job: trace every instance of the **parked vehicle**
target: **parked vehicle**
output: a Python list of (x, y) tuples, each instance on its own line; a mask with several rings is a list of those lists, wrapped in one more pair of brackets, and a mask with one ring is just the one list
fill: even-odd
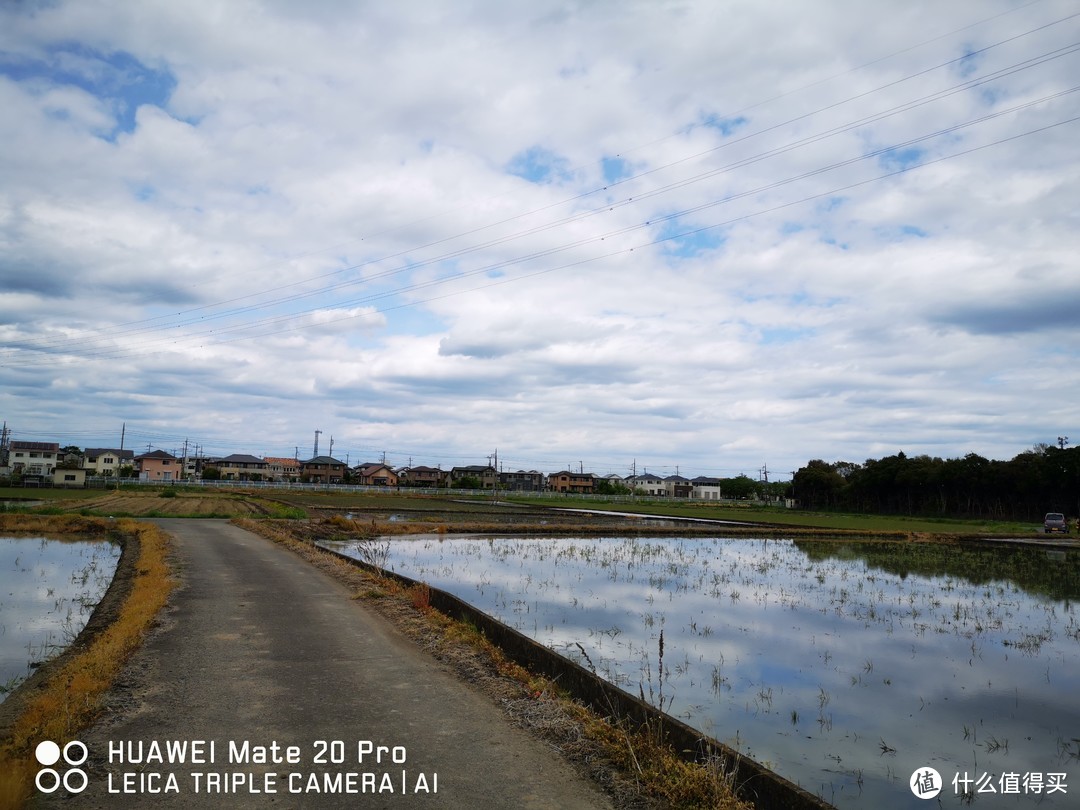
[(1044, 525), (1044, 533), (1050, 533), (1059, 532), (1065, 534), (1069, 533), (1069, 525), (1063, 513), (1051, 513), (1045, 514)]

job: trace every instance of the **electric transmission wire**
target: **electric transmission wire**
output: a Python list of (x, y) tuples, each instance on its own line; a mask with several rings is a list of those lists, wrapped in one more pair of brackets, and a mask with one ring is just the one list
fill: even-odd
[[(705, 172), (610, 203), (529, 228), (365, 277), (194, 318), (170, 322), (160, 326), (147, 325), (166, 319), (209, 310), (309, 283), (313, 280), (327, 278), (406, 256), (425, 249), (457, 240), (595, 195), (751, 139), (911, 80), (1080, 16), (1077, 12), (968, 53), (763, 129), (728, 140), (714, 147), (612, 182), (565, 199), (459, 233), (345, 267), (316, 277), (178, 312), (67, 336), (24, 339), (16, 348), (23, 351), (36, 349), (48, 353), (72, 344), (82, 346), (92, 334), (108, 340), (163, 331), (234, 317), (256, 311), (326, 295), (351, 287), (375, 282), (505, 244), (624, 207), (794, 149), (974, 87), (1075, 52), (1076, 44), (1059, 49), (894, 108), (841, 126), (720, 168)], [(515, 261), (529, 261), (548, 252), (518, 257)], [(300, 317), (316, 310), (305, 310), (290, 316)]]

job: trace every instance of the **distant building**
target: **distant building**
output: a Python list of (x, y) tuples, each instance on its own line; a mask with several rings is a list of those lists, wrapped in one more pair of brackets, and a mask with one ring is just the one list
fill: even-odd
[(10, 444), (9, 463), (14, 473), (23, 475), (24, 480), (28, 477), (40, 480), (51, 478), (53, 472), (57, 465), (57, 459), (60, 447), (58, 443), (40, 442), (12, 441)]
[(265, 460), (247, 454), (233, 454), (220, 459), (214, 466), (220, 471), (222, 480), (260, 480), (265, 476), (267, 465)]
[(156, 450), (134, 457), (135, 468), (140, 480), (147, 481), (169, 482), (178, 480), (181, 476), (182, 466), (180, 460), (174, 456), (162, 450)]
[(333, 484), (339, 484), (343, 481), (346, 468), (346, 463), (328, 456), (318, 456), (301, 463), (301, 478), (312, 483)]
[(281, 481), (294, 481), (300, 478), (301, 472), (301, 464), (299, 460), (295, 458), (277, 457), (265, 457), (266, 473), (269, 479)]
[(709, 477), (700, 476), (690, 480), (693, 488), (690, 498), (694, 499), (705, 500), (720, 500), (722, 497), (720, 479)]
[(84, 451), (82, 467), (92, 476), (118, 476), (121, 468), (127, 466), (133, 467), (134, 454), (133, 450), (125, 450), (102, 448), (88, 448)]
[(548, 487), (549, 491), (582, 494), (592, 494), (595, 477), (592, 473), (577, 473), (569, 471), (561, 471), (548, 476)]
[(544, 490), (545, 484), (543, 474), (534, 470), (528, 472), (520, 470), (516, 472), (501, 472), (498, 477), (500, 489), (517, 492), (540, 492)]
[(494, 489), (497, 479), (496, 471), (493, 466), (474, 465), (453, 467), (450, 472), (450, 487), (459, 487), (459, 481), (465, 479), (474, 479), (479, 482), (481, 489)]
[(667, 492), (663, 479), (658, 476), (647, 473), (632, 476), (626, 479), (624, 483), (627, 486), (633, 491), (639, 494), (649, 496), (666, 496)]
[(83, 468), (58, 468), (53, 471), (52, 478), (52, 482), (55, 487), (82, 488), (86, 486), (87, 469)]
[(399, 482), (402, 486), (437, 488), (446, 487), (449, 474), (440, 469), (423, 466), (403, 467), (397, 471)]
[(398, 483), (398, 474), (384, 463), (373, 462), (359, 465), (353, 468), (354, 478), (360, 485), (371, 486), (396, 487)]
[(663, 479), (665, 493), (668, 497), (689, 498), (693, 488), (689, 479), (679, 475), (672, 475)]

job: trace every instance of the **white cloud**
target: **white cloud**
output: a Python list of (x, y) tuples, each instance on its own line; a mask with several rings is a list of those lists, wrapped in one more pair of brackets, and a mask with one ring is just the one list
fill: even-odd
[[(1073, 9), (1063, 0), (1016, 7), (1006, 2), (915, 3), (888, 9), (839, 3), (626, 3), (617, 15), (595, 4), (420, 3), (364, 8), (339, 3), (129, 4), (98, 0), (0, 11), (0, 132), (6, 145), (0, 166), (0, 409), (15, 431), (75, 430), (97, 445), (123, 420), (157, 441), (196, 439), (207, 447), (285, 453), (319, 426), (356, 457), (375, 449), (430, 462), (482, 459), (495, 448), (524, 468), (582, 460), (602, 473), (644, 463), (702, 473), (794, 469), (814, 457), (856, 460), (895, 450), (1008, 457), (1076, 422), (1078, 340), (1076, 123), (1051, 126), (1080, 114), (1080, 93), (1065, 94), (861, 161), (856, 158), (1067, 90), (1078, 74), (1076, 53), (1014, 70), (1071, 43)], [(919, 100), (997, 71), (1008, 75), (925, 104)], [(895, 176), (875, 179), (918, 160), (948, 159)]]

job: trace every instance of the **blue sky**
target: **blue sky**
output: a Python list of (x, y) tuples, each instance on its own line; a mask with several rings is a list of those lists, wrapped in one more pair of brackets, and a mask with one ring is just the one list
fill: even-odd
[(129, 445), (283, 455), (310, 452), (316, 428), (342, 457), (447, 465), (482, 462), (496, 450), (507, 469), (584, 466), (600, 474), (641, 470), (717, 475), (795, 470), (811, 458), (857, 461), (892, 453), (1005, 457), (1079, 431), (1080, 182), (1078, 13), (1068, 0), (879, 4), (768, 2), (627, 2), (615, 17), (598, 4), (417, 2), (406, 5), (139, 3), (94, 0), (0, 6), (0, 377), (0, 415), (17, 437), (94, 446), (116, 443), (125, 423)]

